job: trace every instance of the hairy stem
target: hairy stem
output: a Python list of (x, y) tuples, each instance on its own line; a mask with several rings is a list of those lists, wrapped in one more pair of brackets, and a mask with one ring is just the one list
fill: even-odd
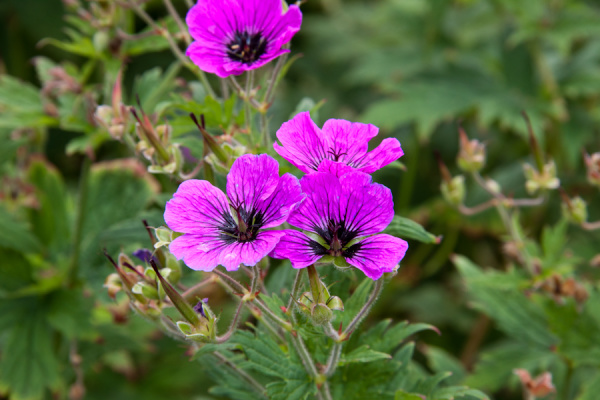
[(341, 339), (345, 339), (349, 336), (365, 317), (371, 309), (376, 300), (380, 294), (382, 290), (383, 286), (383, 279), (379, 279), (375, 281), (375, 285), (370, 295), (365, 304), (349, 324), (341, 335)]
[(298, 269), (298, 271), (295, 278), (290, 296), (287, 307), (288, 312), (293, 312), (293, 308), (295, 304), (295, 301), (297, 301), (300, 288), (302, 281), (302, 276), (304, 269)]
[(229, 328), (225, 334), (221, 336), (217, 336), (215, 340), (217, 343), (223, 343), (230, 339), (230, 338), (238, 327), (239, 321), (245, 301), (240, 300), (233, 319), (231, 323)]
[(191, 42), (191, 38), (189, 34), (186, 26), (174, 7), (171, 0), (164, 0), (165, 6), (172, 17), (175, 21), (184, 37), (184, 40), (188, 46)]
[(332, 348), (325, 368), (324, 373), (328, 378), (333, 375), (337, 367), (341, 355), (342, 345), (341, 343), (334, 343)]

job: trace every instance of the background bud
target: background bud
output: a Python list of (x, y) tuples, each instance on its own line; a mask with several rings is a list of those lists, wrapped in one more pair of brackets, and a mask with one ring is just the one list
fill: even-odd
[(465, 196), (465, 187), (464, 176), (460, 175), (457, 175), (448, 182), (444, 181), (441, 184), (441, 189), (442, 195), (446, 201), (455, 206), (458, 206), (463, 204)]
[(587, 178), (590, 184), (595, 186), (600, 187), (600, 152), (596, 152), (591, 155), (585, 155), (585, 162), (587, 170)]

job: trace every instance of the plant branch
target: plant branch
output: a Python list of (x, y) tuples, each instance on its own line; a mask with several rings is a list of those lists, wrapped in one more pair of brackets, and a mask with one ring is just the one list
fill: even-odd
[(174, 7), (171, 0), (164, 0), (165, 5), (170, 15), (172, 16), (179, 28), (184, 37), (184, 40), (188, 46), (191, 42), (191, 38), (188, 32), (188, 30), (185, 24)]

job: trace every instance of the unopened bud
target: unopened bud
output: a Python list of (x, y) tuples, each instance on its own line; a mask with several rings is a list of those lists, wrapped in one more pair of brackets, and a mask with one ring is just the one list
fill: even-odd
[(118, 125), (113, 125), (108, 128), (108, 131), (111, 137), (116, 140), (121, 140), (123, 137), (125, 130), (125, 128), (123, 124), (116, 124)]
[(331, 296), (327, 302), (326, 304), (329, 309), (339, 311), (343, 311), (344, 309), (344, 305), (342, 299), (337, 296)]
[(458, 167), (465, 172), (477, 172), (481, 170), (485, 163), (486, 153), (484, 144), (481, 143), (477, 140), (469, 140), (466, 134), (462, 128), (459, 128), (460, 140), (460, 150), (457, 159)]
[(534, 379), (532, 379), (528, 371), (523, 369), (515, 369), (513, 372), (518, 376), (525, 390), (529, 395), (534, 397), (534, 398), (547, 396), (547, 395), (556, 391), (556, 390), (552, 383), (552, 376), (550, 372), (545, 372)]
[(557, 177), (556, 165), (553, 160), (544, 165), (542, 171), (537, 170), (529, 164), (524, 164), (524, 173), (527, 179), (526, 184), (526, 188), (529, 194), (533, 194), (539, 190), (548, 190), (557, 189), (560, 185), (560, 181)]
[(102, 31), (97, 31), (93, 36), (92, 40), (94, 48), (96, 52), (100, 53), (104, 52), (107, 48), (110, 40), (109, 34), (105, 31), (101, 30)]
[(331, 309), (327, 305), (319, 303), (320, 304), (314, 304), (311, 310), (311, 318), (316, 325), (323, 325), (329, 322), (333, 317), (333, 313)]
[(114, 114), (113, 112), (113, 108), (107, 105), (99, 105), (96, 109), (94, 113), (94, 119), (99, 125), (108, 129), (111, 126)]
[(591, 155), (585, 155), (585, 161), (587, 172), (587, 178), (590, 184), (595, 186), (600, 187), (600, 152), (596, 152)]
[(578, 196), (571, 199), (563, 199), (562, 208), (563, 215), (569, 220), (579, 225), (584, 224), (587, 220), (587, 203), (580, 197)]
[(118, 273), (111, 273), (107, 278), (103, 286), (107, 289), (109, 296), (114, 299), (116, 295), (122, 288), (122, 283)]
[(148, 299), (159, 300), (159, 295), (157, 289), (146, 281), (141, 281), (136, 283), (133, 287), (131, 291), (136, 294), (140, 295)]
[(465, 196), (465, 187), (464, 176), (460, 175), (457, 175), (448, 182), (443, 180), (441, 184), (441, 189), (442, 195), (446, 201), (455, 206), (458, 206), (463, 204)]

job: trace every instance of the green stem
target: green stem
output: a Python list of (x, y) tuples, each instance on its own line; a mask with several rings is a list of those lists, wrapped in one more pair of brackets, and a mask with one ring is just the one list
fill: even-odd
[(340, 336), (340, 340), (344, 340), (349, 336), (365, 317), (371, 309), (376, 300), (380, 294), (382, 290), (383, 286), (383, 279), (379, 279), (375, 281), (375, 285), (370, 295), (365, 304), (349, 324), (344, 331)]
[(288, 302), (287, 308), (286, 308), (288, 312), (293, 312), (290, 310), (292, 310), (298, 298), (299, 293), (302, 280), (302, 276), (304, 269), (298, 269), (298, 271), (295, 278), (290, 296), (290, 300)]
[(341, 355), (342, 345), (341, 343), (334, 343), (325, 368), (324, 374), (328, 377), (333, 375), (337, 367)]
[(79, 199), (77, 209), (77, 213), (74, 233), (72, 253), (71, 261), (69, 265), (68, 274), (67, 286), (72, 287), (75, 285), (78, 276), (79, 262), (84, 221), (88, 195), (88, 183), (91, 165), (91, 159), (87, 157), (84, 160), (81, 172), (79, 186)]

